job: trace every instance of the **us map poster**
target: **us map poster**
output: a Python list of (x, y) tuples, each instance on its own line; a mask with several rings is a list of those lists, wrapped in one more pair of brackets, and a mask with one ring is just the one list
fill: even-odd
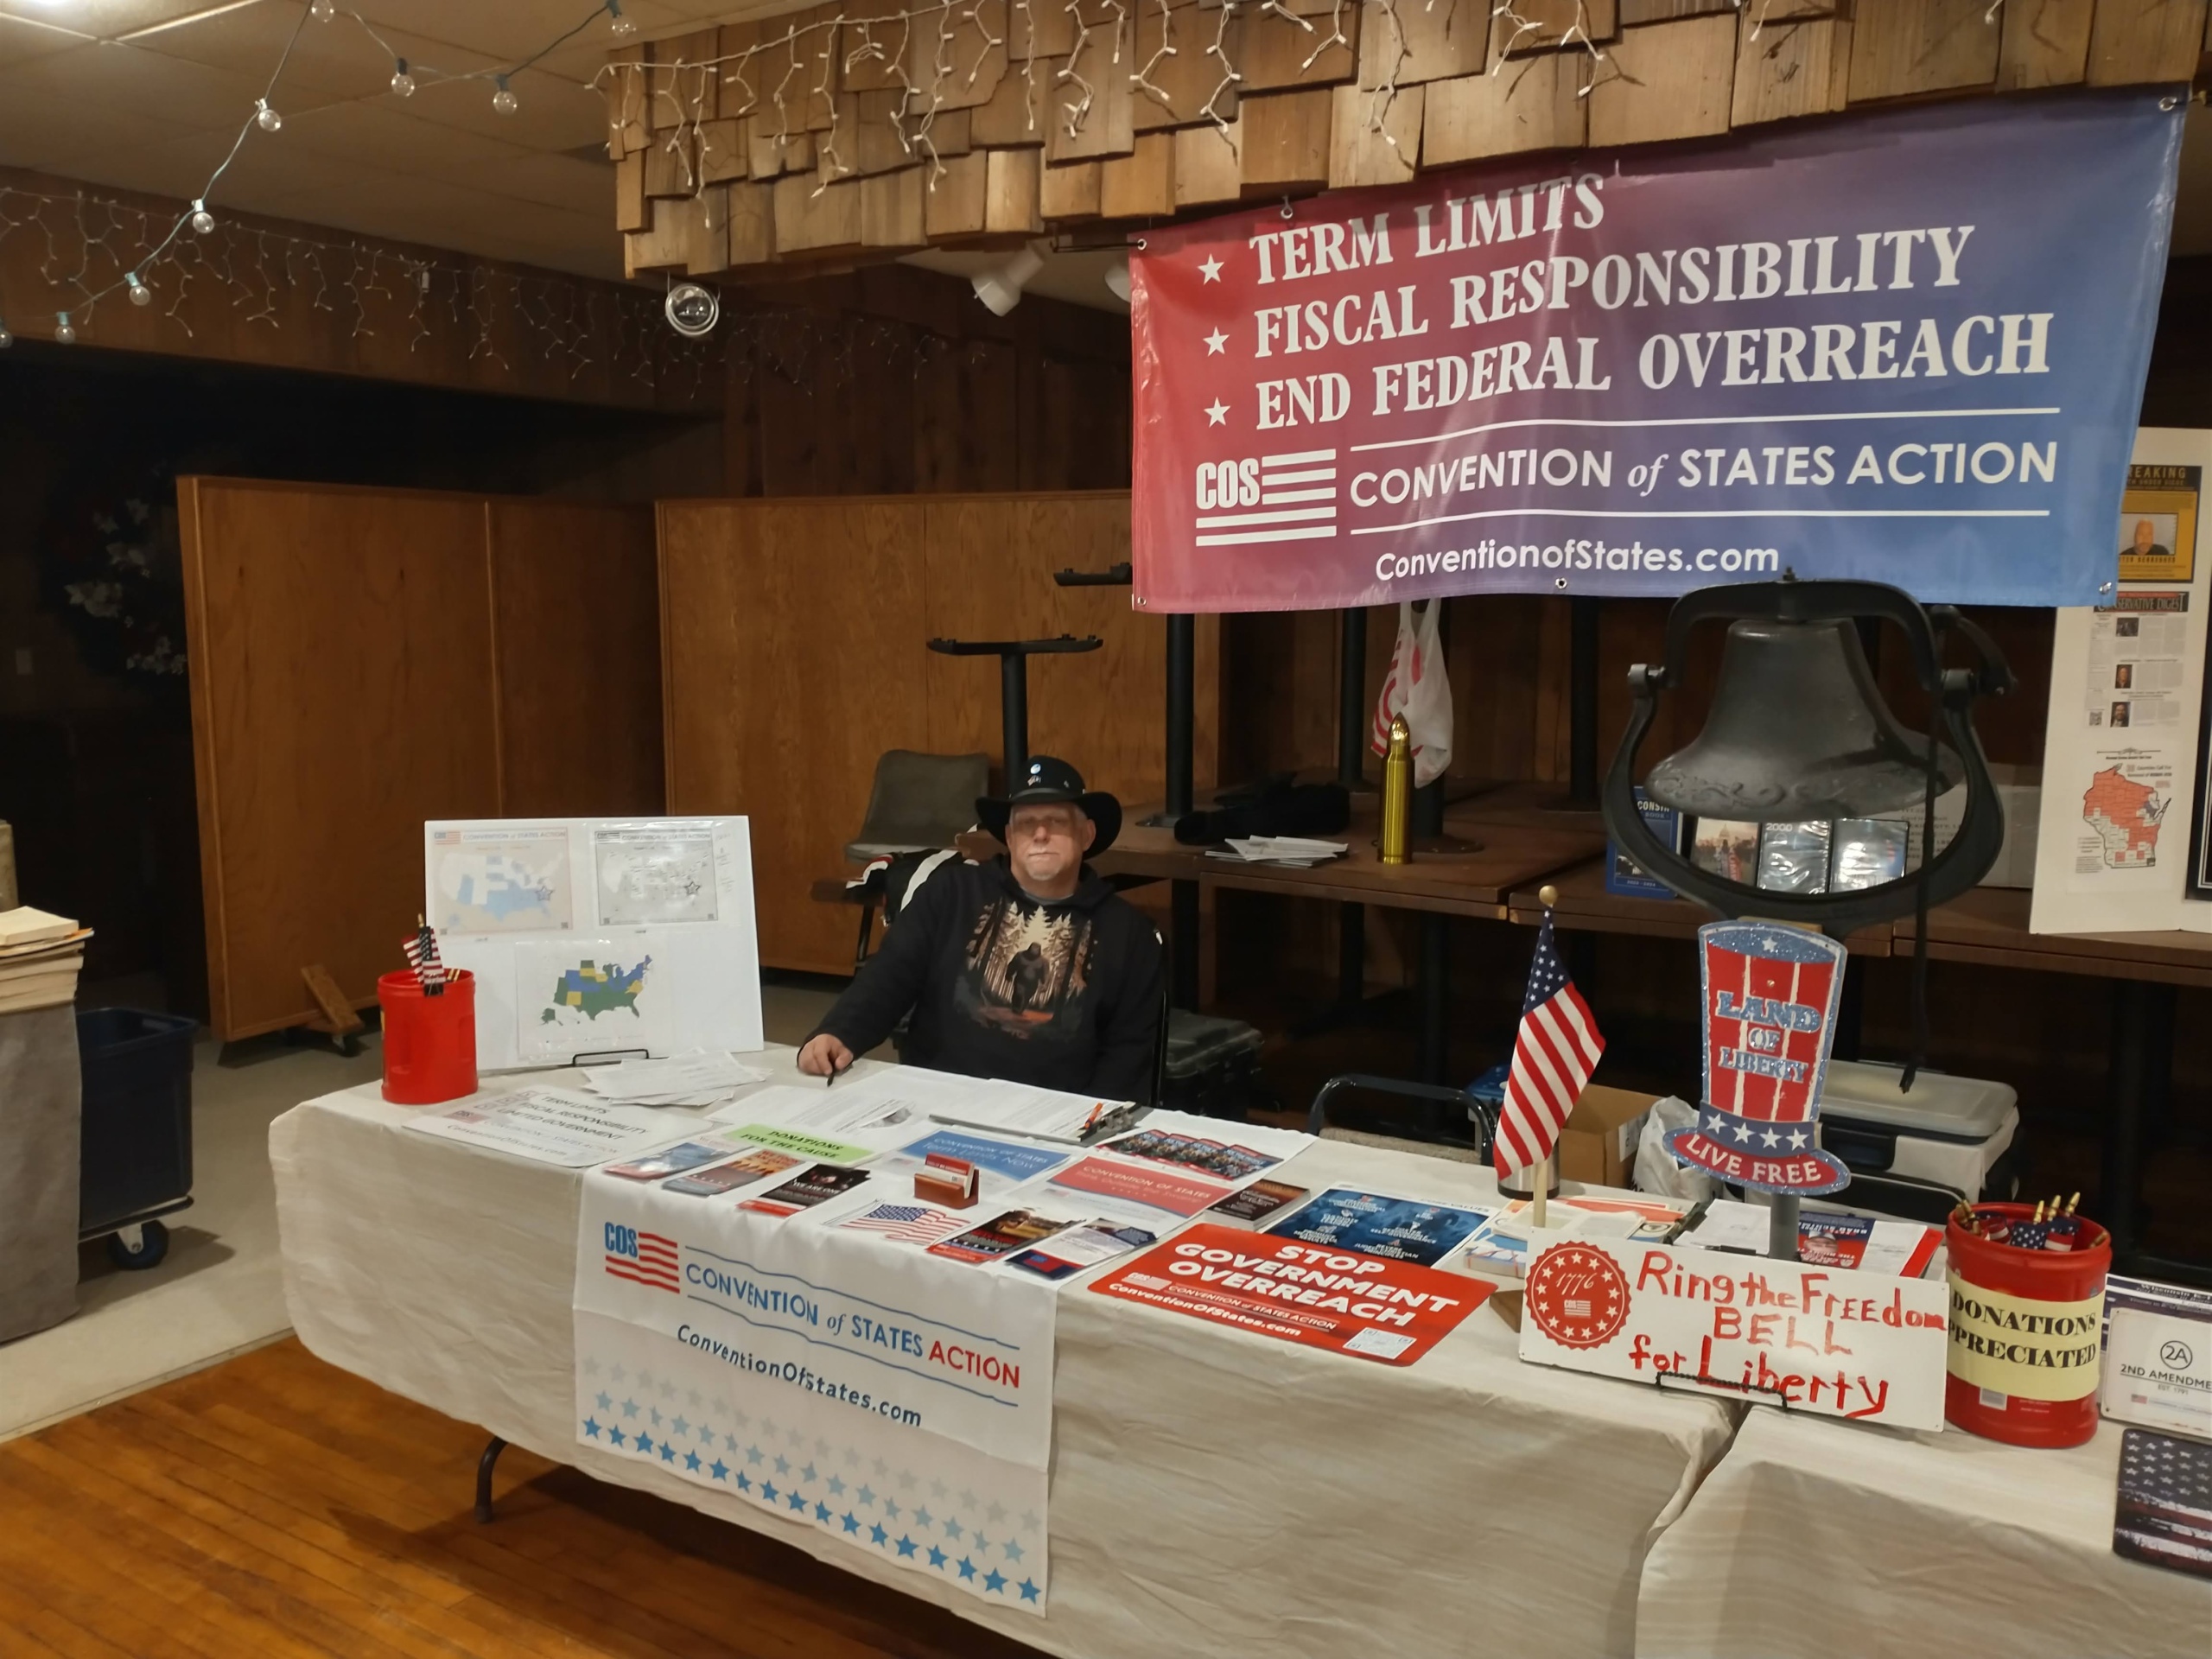
[(2059, 608), (2056, 620), (2031, 929), (2043, 933), (2212, 929), (2212, 906), (2190, 902), (2193, 853), (2202, 846), (2202, 725), (2208, 605), (2212, 606), (2202, 553), (2205, 480), (2212, 467), (2212, 432), (2145, 428), (2138, 435), (2111, 540), (2118, 552), (2120, 582), (2105, 604)]
[(1135, 603), (1154, 612), (1335, 608), (1488, 591), (1671, 596), (1712, 583), (1796, 575), (1888, 581), (1931, 601), (2088, 605), (2115, 573), (2114, 518), (2139, 405), (2170, 232), (2182, 114), (2145, 91), (1925, 107), (1717, 143), (1516, 159), (1149, 232), (1132, 261)]

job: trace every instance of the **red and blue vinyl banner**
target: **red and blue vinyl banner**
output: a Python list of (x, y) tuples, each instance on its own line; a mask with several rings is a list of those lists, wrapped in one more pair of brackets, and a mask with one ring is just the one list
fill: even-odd
[(2184, 106), (2153, 90), (1983, 100), (1781, 127), (1756, 140), (1548, 156), (1153, 231), (1132, 261), (1135, 602), (1162, 612), (1339, 607), (1492, 590), (1670, 596), (1715, 582), (1796, 575), (1890, 582), (1926, 600), (2018, 605), (2094, 604), (2116, 576), (2119, 515), (2167, 253)]
[(1764, 1191), (1813, 1194), (1838, 1191), (1851, 1179), (1844, 1165), (1817, 1146), (1816, 1119), (1845, 971), (1846, 947), (1822, 935), (1774, 924), (1738, 921), (1709, 923), (1699, 930), (1705, 1061), (1703, 1098), (1695, 1126), (1670, 1133), (1668, 1146), (1677, 1159), (1736, 1185)]

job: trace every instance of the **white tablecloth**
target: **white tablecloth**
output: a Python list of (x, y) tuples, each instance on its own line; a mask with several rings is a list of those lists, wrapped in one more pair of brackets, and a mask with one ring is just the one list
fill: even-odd
[(2121, 1427), (2107, 1421), (2089, 1444), (2061, 1452), (2008, 1446), (1955, 1429), (1936, 1434), (1873, 1428), (1764, 1409), (1751, 1412), (1726, 1455), (1649, 1554), (1639, 1605), (1636, 1651), (1647, 1659), (1893, 1659), (2005, 1654), (2203, 1659), (2212, 1654), (2212, 1581), (2117, 1557), (2110, 1549)]
[[(1726, 1445), (1733, 1413), (1726, 1405), (1520, 1363), (1514, 1333), (1484, 1306), (1410, 1369), (1358, 1363), (1068, 1287), (1058, 1317), (1048, 1615), (988, 1608), (840, 1541), (574, 1441), (571, 1300), (580, 1175), (406, 1130), (408, 1116), (367, 1087), (308, 1102), (275, 1122), (270, 1135), (290, 1309), (300, 1338), (321, 1358), (543, 1456), (778, 1536), (802, 1550), (1059, 1654), (1113, 1659), (1265, 1653), (1285, 1656), (1628, 1655), (1634, 1643), (1638, 1581), (1648, 1548)], [(1337, 1183), (1446, 1203), (1491, 1195), (1491, 1177), (1478, 1167), (1324, 1141), (1278, 1173), (1314, 1189)], [(790, 1050), (766, 1056), (789, 1078)]]

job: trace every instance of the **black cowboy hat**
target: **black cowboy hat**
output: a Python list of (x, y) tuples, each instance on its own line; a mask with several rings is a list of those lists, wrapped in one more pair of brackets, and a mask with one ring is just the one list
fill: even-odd
[(1032, 756), (1015, 785), (1005, 798), (978, 797), (976, 804), (978, 823), (1005, 842), (1009, 818), (1014, 806), (1026, 804), (1063, 803), (1076, 804), (1096, 827), (1096, 836), (1085, 856), (1101, 854), (1116, 839), (1122, 826), (1122, 812), (1118, 800), (1107, 791), (1086, 791), (1080, 773), (1067, 762), (1048, 755)]

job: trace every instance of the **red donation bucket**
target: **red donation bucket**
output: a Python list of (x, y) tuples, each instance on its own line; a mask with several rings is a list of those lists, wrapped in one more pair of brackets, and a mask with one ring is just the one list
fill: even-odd
[[(1947, 1229), (1950, 1298), (1946, 1414), (1948, 1423), (1993, 1440), (2022, 1446), (2057, 1448), (2080, 1445), (2093, 1437), (2098, 1422), (2102, 1300), (2112, 1255), (2108, 1236), (2100, 1225), (2082, 1217), (2078, 1236), (2101, 1240), (2094, 1248), (2061, 1251), (2018, 1248), (1967, 1232), (1954, 1220)], [(1981, 1217), (2022, 1224), (2032, 1218), (2033, 1205), (1984, 1202), (1975, 1207)]]
[(378, 981), (378, 995), (382, 1014), (384, 1071), (382, 1091), (386, 1101), (404, 1104), (431, 1104), (468, 1096), (477, 1089), (474, 976), (469, 971), (452, 972), (442, 995), (428, 996), (412, 971), (385, 973)]

